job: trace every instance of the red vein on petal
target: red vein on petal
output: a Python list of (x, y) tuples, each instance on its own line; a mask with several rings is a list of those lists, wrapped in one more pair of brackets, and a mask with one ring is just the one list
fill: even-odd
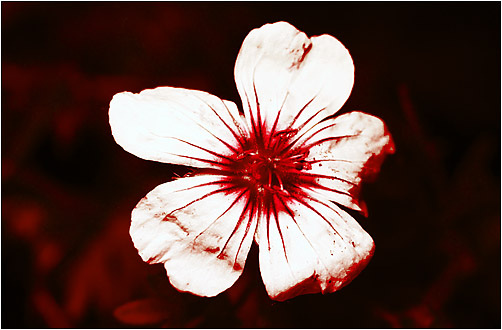
[(253, 200), (252, 204), (251, 202), (252, 207), (249, 212), (249, 215), (245, 230), (245, 232), (242, 238), (235, 256), (234, 263), (234, 265), (237, 264), (237, 259), (239, 255), (241, 247), (249, 232), (250, 227), (253, 221), (253, 216), (256, 214), (258, 218), (260, 210), (259, 212), (259, 210), (255, 213), (256, 202)]
[[(247, 211), (250, 205), (251, 204), (255, 205), (252, 203), (251, 198), (248, 198), (248, 199), (244, 208), (232, 232), (229, 236), (220, 252), (220, 253), (217, 258), (224, 259), (223, 252), (226, 248), (229, 242), (240, 226), (242, 222), (246, 216)], [(248, 222), (250, 221), (249, 219)], [(242, 245), (242, 240), (241, 243)]]
[(320, 204), (334, 211), (332, 207), (323, 202), (318, 199), (313, 197), (308, 194), (304, 193), (305, 192), (299, 193), (298, 192), (294, 194), (298, 194), (301, 198), (295, 198), (298, 202), (305, 206), (314, 212), (326, 222), (340, 238), (344, 239), (343, 238), (333, 226), (329, 220), (311, 205), (303, 200), (303, 198), (309, 199), (313, 202)]
[(183, 206), (173, 210), (167, 215), (170, 216), (174, 213), (179, 211), (189, 206), (206, 198), (213, 195), (220, 193), (226, 192), (230, 192), (237, 189), (236, 187), (225, 187), (210, 192), (205, 194), (202, 196), (194, 200)]
[(221, 166), (222, 164), (221, 162), (215, 161), (210, 160), (196, 157), (176, 154), (165, 152), (164, 153), (179, 157), (199, 161), (204, 163), (216, 165)]
[[(232, 134), (241, 147), (243, 147), (243, 144), (241, 140), (242, 136), (242, 134), (240, 135), (235, 132), (230, 126), (219, 114), (209, 103), (204, 102), (204, 100), (195, 95), (198, 98), (208, 106), (218, 118)], [(219, 99), (225, 108), (226, 108), (228, 113), (232, 119), (234, 125), (238, 126), (237, 122), (226, 105), (223, 101), (224, 100)], [(212, 135), (227, 146), (228, 147), (234, 152), (238, 151), (237, 150), (230, 146), (230, 145), (213, 134), (207, 129), (203, 127), (205, 129)]]
[[(298, 119), (303, 112), (313, 101), (317, 96), (319, 94), (317, 94), (301, 108), (293, 119), (293, 120), (290, 124), (288, 128), (289, 129), (291, 129)], [(314, 115), (314, 116), (318, 114), (319, 112)]]
[[(289, 262), (286, 250), (285, 243), (282, 231), (280, 227), (278, 212), (274, 201), (271, 202), (272, 206), (275, 223), (278, 230), (279, 235), (281, 239), (283, 249), (286, 261), (288, 264), (289, 266)], [(288, 208), (281, 200), (281, 202), (286, 209)]]
[[(353, 240), (352, 240), (349, 238), (351, 244), (348, 244), (345, 240), (341, 235), (337, 233), (338, 235), (347, 246), (352, 247), (356, 252), (356, 249)], [(348, 223), (347, 222), (341, 214), (334, 208), (330, 207), (330, 209), (336, 213), (340, 218), (341, 219), (346, 223)]]
[[(310, 144), (305, 147), (309, 149), (312, 148), (314, 146), (322, 144), (326, 142), (339, 140), (356, 137), (360, 135), (356, 134), (354, 135), (347, 135), (330, 137), (319, 140)], [(306, 142), (305, 140), (304, 143)]]
[[(210, 134), (220, 142), (225, 145), (228, 149), (234, 153), (238, 152), (237, 151), (237, 149), (236, 149), (228, 143), (223, 140), (214, 134), (208, 131)], [(240, 145), (240, 142), (239, 143)]]
[[(323, 190), (329, 191), (342, 195), (350, 197), (352, 199), (354, 199), (354, 197), (351, 193), (343, 191), (336, 189), (331, 188), (323, 185), (317, 182), (313, 186), (312, 188), (315, 188)], [(306, 188), (310, 189), (309, 187)], [(296, 188), (298, 188), (297, 186)]]
[(253, 136), (257, 137), (258, 136), (258, 132), (254, 118), (253, 111), (253, 110), (250, 103), (249, 97), (247, 93), (244, 88), (244, 94), (246, 99), (250, 117), (251, 125), (252, 132)]
[(337, 180), (343, 182), (344, 182), (353, 186), (357, 186), (357, 184), (341, 178), (339, 177), (327, 175), (312, 173), (307, 172), (303, 171), (291, 170), (289, 171), (288, 170), (281, 172), (283, 173), (295, 175), (299, 177), (299, 178), (303, 177), (318, 178), (330, 179)]
[(362, 164), (365, 162), (359, 161), (355, 161), (339, 159), (320, 159), (318, 160), (304, 160), (305, 163), (311, 163), (309, 164), (324, 162), (343, 162), (352, 164), (356, 164), (358, 163)]
[(213, 181), (200, 184), (199, 184), (185, 188), (173, 191), (173, 193), (187, 191), (196, 188), (198, 188), (206, 186), (215, 185), (228, 184), (232, 184), (232, 181), (229, 179), (225, 178), (225, 180)]
[[(302, 141), (302, 146), (305, 147), (306, 143), (310, 140), (315, 136), (323, 131), (336, 125), (336, 123), (332, 123), (327, 126), (321, 128), (315, 131), (309, 136)], [(303, 134), (297, 139), (293, 142), (295, 143), (301, 138), (308, 133), (317, 126), (313, 126)]]
[(202, 231), (194, 238), (194, 242), (205, 232), (224, 215), (237, 204), (237, 203), (247, 192), (247, 190), (243, 190), (239, 195), (231, 204), (227, 209), (214, 220)]
[[(186, 118), (191, 121), (204, 130), (223, 144), (232, 151), (235, 152), (235, 149), (215, 135), (207, 128), (200, 123), (201, 122), (186, 114), (190, 112), (188, 111), (186, 112), (180, 111), (177, 112), (182, 115)], [(212, 109), (210, 105), (206, 101), (202, 99), (198, 96), (194, 94), (189, 94), (188, 97), (196, 98), (197, 99), (203, 104), (208, 107)], [(175, 103), (182, 107), (186, 109), (191, 110), (191, 108), (186, 106), (185, 104), (175, 100), (171, 100), (171, 102)], [(167, 138), (171, 138), (169, 137), (164, 137)]]
[[(268, 247), (269, 252), (271, 248), (270, 241), (270, 234), (269, 236), (270, 230), (270, 207), (271, 203), (265, 203), (265, 207), (266, 219), (266, 234), (268, 246)], [(261, 201), (262, 203), (264, 202), (262, 201)]]
[(166, 138), (170, 138), (186, 144), (199, 149), (217, 157), (230, 161), (231, 160), (229, 157), (222, 155), (218, 153), (202, 147), (189, 142), (178, 138), (172, 137), (164, 137)]
[[(300, 139), (313, 129), (316, 125), (313, 126), (301, 134), (297, 136), (297, 138), (284, 147), (283, 152), (285, 151), (289, 151)], [(298, 128), (297, 129), (298, 132), (302, 129), (314, 118), (320, 113), (324, 110), (324, 108), (320, 110), (319, 110)], [(304, 142), (309, 140), (312, 137), (308, 137)], [(318, 133), (314, 133), (314, 135), (316, 134)]]
[[(316, 117), (323, 111), (327, 108), (322, 108), (315, 113), (306, 121), (297, 128), (299, 130), (303, 129), (304, 127)], [(314, 124), (313, 126), (315, 126)]]
[(270, 131), (268, 140), (267, 145), (270, 145), (271, 143), (272, 136), (275, 134), (275, 130), (276, 130), (280, 115), (281, 115), (282, 110), (289, 95), (290, 95), (289, 90), (286, 93), (282, 103), (280, 107), (277, 112), (277, 116), (276, 117), (273, 125)]
[[(242, 148), (244, 147), (244, 144), (242, 140), (240, 139), (244, 138), (245, 134), (245, 131), (244, 133), (240, 124), (237, 120), (233, 115), (230, 110), (227, 106), (224, 101), (220, 99), (224, 107), (226, 108), (227, 112), (231, 118), (233, 120), (232, 121), (239, 132), (239, 134), (235, 133), (230, 127), (229, 129), (233, 132), (234, 136), (237, 140)], [(224, 121), (223, 119), (220, 120)]]
[(263, 122), (262, 122), (260, 106), (258, 95), (255, 84), (254, 77), (255, 72), (253, 72), (253, 88), (255, 96), (256, 108), (258, 124), (258, 131), (257, 142), (259, 142), (259, 145), (264, 146), (263, 128), (267, 125)]
[[(200, 121), (195, 119), (188, 115), (184, 112), (180, 112), (184, 117), (188, 119), (207, 132), (216, 139), (223, 144), (229, 149), (233, 152), (236, 152), (236, 149), (231, 146), (231, 145), (212, 133), (212, 131), (207, 128), (200, 123)], [(228, 129), (230, 129), (233, 134), (235, 134), (227, 124), (218, 114), (216, 111), (209, 103), (198, 96), (194, 94), (191, 94), (192, 97), (196, 98), (202, 103), (210, 108), (222, 122), (226, 125)], [(172, 100), (174, 101), (171, 102), (176, 103), (185, 108), (189, 109), (189, 107), (188, 107), (182, 103)], [(236, 141), (240, 142), (238, 139)]]
[[(281, 196), (277, 196), (282, 205), (285, 207), (287, 213), (295, 224), (303, 236), (309, 244), (314, 252), (315, 252), (317, 256), (321, 256), (317, 250), (313, 245), (310, 240), (305, 234), (300, 226), (296, 220), (294, 215), (292, 211), (280, 197)], [(322, 258), (319, 257), (319, 261), (323, 264), (323, 266), (327, 271), (329, 273), (327, 266), (323, 263)], [(301, 201), (295, 198), (295, 200), (296, 200), (301, 203)]]
[[(358, 196), (358, 192), (346, 192), (336, 189), (329, 188), (321, 185), (311, 187), (304, 187), (304, 190), (308, 190), (311, 194), (314, 193), (320, 195), (324, 198), (335, 204), (339, 204), (360, 212), (363, 211), (360, 205), (360, 200), (354, 196)], [(344, 201), (336, 200), (336, 198), (332, 198), (335, 196), (325, 196), (322, 191), (334, 192), (336, 194), (345, 196), (349, 197), (349, 201)]]
[(291, 129), (285, 129), (287, 130), (277, 131), (273, 136), (271, 136), (277, 138), (269, 145), (269, 149), (275, 151), (273, 152), (277, 152), (277, 150), (282, 151), (282, 152), (287, 151), (287, 147), (283, 145), (290, 140), (290, 138), (296, 135), (298, 131), (294, 129), (290, 130)]

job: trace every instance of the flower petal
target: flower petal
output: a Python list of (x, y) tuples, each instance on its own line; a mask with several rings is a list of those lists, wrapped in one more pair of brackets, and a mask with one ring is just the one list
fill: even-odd
[(255, 238), (259, 244), (260, 270), (269, 296), (273, 299), (281, 301), (292, 298), (298, 295), (318, 292), (327, 293), (334, 292), (350, 282), (368, 263), (373, 253), (374, 247), (373, 240), (359, 225), (352, 217), (331, 202), (305, 196), (287, 199), (279, 197), (277, 205), (282, 205), (282, 210), (260, 219), (257, 234)]
[(354, 79), (354, 66), (348, 50), (336, 39), (328, 34), (309, 38), (305, 34), (286, 22), (279, 22), (272, 24), (267, 24), (250, 32), (244, 41), (237, 59), (234, 72), (237, 86), (243, 105), (249, 127), (256, 130), (265, 128), (267, 132), (292, 131), (306, 129), (339, 110), (350, 95)]
[(360, 112), (354, 111), (323, 122), (313, 128), (311, 134), (306, 134), (304, 139), (298, 143), (311, 150), (306, 160), (309, 165), (308, 174), (317, 177), (316, 181), (319, 186), (316, 190), (327, 198), (340, 204), (356, 210), (365, 212), (365, 206), (359, 202), (359, 192), (362, 179), (371, 180), (376, 176), (386, 155), (394, 152), (394, 143), (383, 121), (376, 117)]
[(247, 134), (235, 104), (204, 92), (179, 88), (165, 87), (160, 87), (153, 89), (145, 90), (138, 94), (127, 92), (116, 94), (110, 103), (109, 116), (112, 133), (117, 143), (127, 151), (141, 158), (161, 162), (206, 168), (213, 167), (226, 156), (233, 153), (242, 141), (242, 136)]
[(247, 255), (253, 239), (257, 221), (246, 195), (229, 187), (225, 177), (213, 175), (201, 175), (182, 178), (158, 186), (142, 199), (133, 211), (130, 232), (134, 244), (143, 260), (152, 263), (164, 263), (168, 275), (172, 285), (181, 291), (187, 291), (202, 296), (214, 296), (229, 288), (237, 279), (242, 272)]

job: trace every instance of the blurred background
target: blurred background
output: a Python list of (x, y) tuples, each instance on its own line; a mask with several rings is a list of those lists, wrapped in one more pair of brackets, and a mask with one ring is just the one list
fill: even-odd
[[(355, 328), (423, 327), (500, 328), (501, 259), (500, 238), (500, 71), (500, 2), (370, 2), (335, 2), (147, 3), (1, 2), (2, 89), (2, 216), (1, 327), (8, 328), (81, 327), (87, 328), (130, 327), (204, 327)], [(108, 122), (108, 104), (115, 93), (168, 85), (202, 90), (241, 104), (233, 79), (233, 68), (241, 43), (250, 30), (278, 20), (286, 20), (309, 35), (334, 34), (350, 51), (356, 67), (354, 91), (340, 113), (358, 109), (380, 117), (387, 123), (396, 143), (396, 154), (387, 158), (377, 181), (362, 188), (369, 211), (369, 218), (351, 213), (376, 241), (376, 253), (366, 269), (348, 286), (331, 295), (306, 295), (281, 303), (269, 300), (260, 277), (256, 246), (252, 249), (243, 274), (234, 287), (214, 298), (201, 298), (174, 290), (169, 283), (162, 265), (149, 265), (141, 261), (128, 234), (131, 209), (154, 187), (188, 171), (183, 167), (144, 161), (126, 152), (113, 141)]]

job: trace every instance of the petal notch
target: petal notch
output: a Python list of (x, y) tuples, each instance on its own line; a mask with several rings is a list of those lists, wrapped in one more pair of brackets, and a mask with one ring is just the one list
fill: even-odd
[(182, 178), (158, 186), (142, 199), (133, 211), (130, 232), (133, 241), (143, 260), (152, 263), (164, 263), (169, 278), (173, 286), (182, 291), (187, 291), (202, 296), (214, 296), (227, 289), (235, 282), (242, 272), (248, 252), (252, 242), (256, 226), (256, 218), (249, 215), (246, 209), (246, 199), (242, 192), (233, 191), (225, 185), (226, 177), (211, 175), (201, 175), (199, 176)]
[(276, 214), (267, 222), (264, 218), (260, 221), (256, 237), (259, 244), (260, 271), (268, 293), (272, 299), (283, 301), (301, 294), (315, 293), (319, 292), (326, 293), (334, 292), (350, 282), (368, 263), (373, 253), (374, 247), (373, 240), (352, 217), (331, 202), (313, 198), (309, 200), (294, 199), (284, 200), (285, 211)]
[(348, 50), (336, 39), (328, 34), (310, 38), (285, 21), (272, 24), (267, 24), (250, 32), (244, 41), (237, 59), (234, 72), (238, 90), (242, 100), (245, 114), (250, 128), (260, 128), (272, 133), (279, 131), (307, 129), (338, 110), (345, 103), (352, 89), (354, 78), (354, 66)]

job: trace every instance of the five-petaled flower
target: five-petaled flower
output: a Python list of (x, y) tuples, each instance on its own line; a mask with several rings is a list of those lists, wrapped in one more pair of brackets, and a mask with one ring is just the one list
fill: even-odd
[(253, 239), (259, 246), (259, 261), (262, 278), (269, 296), (273, 299), (282, 301), (300, 294), (335, 291), (348, 283), (366, 266), (374, 251), (373, 240), (348, 213), (336, 204), (365, 213), (365, 206), (359, 199), (361, 179), (378, 172), (385, 155), (394, 151), (392, 139), (383, 122), (376, 117), (360, 112), (350, 112), (334, 118), (328, 118), (340, 109), (350, 94), (354, 79), (354, 66), (349, 52), (338, 40), (328, 34), (310, 38), (286, 22), (277, 22), (251, 31), (244, 41), (235, 64), (235, 79), (245, 113), (240, 113), (234, 103), (201, 91), (167, 87), (145, 90), (138, 94), (125, 92), (115, 95), (110, 105), (109, 115), (112, 133), (117, 143), (127, 151), (144, 159), (198, 168), (194, 174), (159, 185), (144, 197), (132, 212), (131, 237), (142, 258), (149, 263), (163, 263), (173, 287), (202, 296), (214, 296), (232, 286), (242, 272)]

